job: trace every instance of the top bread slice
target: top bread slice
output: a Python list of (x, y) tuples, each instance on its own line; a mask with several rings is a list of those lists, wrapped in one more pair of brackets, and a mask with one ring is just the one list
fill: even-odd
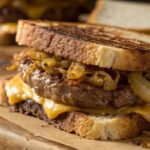
[(94, 65), (105, 68), (109, 68), (121, 70), (126, 71), (150, 71), (150, 36), (143, 34), (138, 33), (129, 31), (124, 29), (110, 26), (93, 24), (65, 23), (56, 22), (40, 21), (30, 21), (22, 20), (19, 21), (16, 39), (19, 45), (22, 45), (34, 48), (35, 49), (40, 50), (63, 57), (70, 60), (87, 64)]

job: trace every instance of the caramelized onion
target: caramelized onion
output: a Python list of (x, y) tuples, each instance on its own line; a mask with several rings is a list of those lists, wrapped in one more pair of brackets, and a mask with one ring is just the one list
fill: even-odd
[(25, 73), (23, 77), (23, 81), (25, 81), (30, 74), (31, 73), (36, 70), (37, 66), (41, 63), (37, 61), (34, 62), (34, 63), (30, 65), (28, 69)]
[(120, 75), (118, 71), (116, 71), (116, 77), (113, 81), (113, 79), (107, 72), (103, 71), (96, 71), (98, 72), (94, 73), (94, 75), (88, 79), (87, 80), (92, 84), (96, 86), (103, 87), (104, 90), (115, 90), (117, 87), (118, 82), (120, 77)]
[(65, 69), (69, 68), (69, 67), (71, 63), (67, 60), (63, 60), (60, 62), (60, 66), (63, 68), (67, 68)]
[(131, 86), (131, 87), (134, 91), (140, 98), (146, 102), (150, 103), (150, 82), (144, 77), (142, 73), (130, 73), (128, 76), (128, 80)]
[(70, 79), (80, 79), (82, 76), (83, 78), (83, 76), (85, 72), (85, 65), (84, 64), (72, 62), (68, 70), (67, 78)]
[[(74, 80), (79, 81), (79, 83), (83, 81), (83, 80), (88, 82), (95, 86), (102, 87), (103, 89), (108, 91), (115, 90), (117, 87), (118, 82), (120, 78), (120, 74), (119, 71), (115, 71), (116, 75), (116, 77), (114, 78), (108, 73), (106, 71), (92, 70), (88, 69), (85, 64), (75, 62), (71, 62), (68, 60), (63, 59), (62, 57), (51, 55), (47, 53), (39, 51), (37, 51), (33, 49), (29, 49), (28, 51), (25, 51), (20, 54), (15, 56), (14, 59), (16, 61), (13, 65), (8, 68), (10, 70), (17, 68), (18, 65), (23, 58), (31, 59), (33, 63), (30, 65), (23, 78), (24, 81), (28, 76), (31, 73), (38, 67), (42, 68), (42, 69), (48, 73), (53, 74), (60, 73), (62, 74), (70, 80)], [(90, 74), (90, 78), (89, 76)]]
[(42, 68), (46, 69), (56, 66), (58, 63), (54, 57), (50, 58), (47, 58), (42, 60)]
[(8, 67), (7, 66), (7, 70), (11, 71), (12, 70), (16, 69), (18, 67), (16, 66), (18, 65), (14, 64), (12, 65)]
[(26, 55), (30, 57), (31, 59), (36, 60), (42, 61), (44, 59), (49, 58), (49, 55), (48, 54), (43, 52), (37, 51), (30, 49), (32, 50), (28, 50), (26, 53)]

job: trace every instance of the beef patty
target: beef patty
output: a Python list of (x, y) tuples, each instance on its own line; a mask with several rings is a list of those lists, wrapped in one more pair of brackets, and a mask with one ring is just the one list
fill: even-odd
[[(112, 91), (106, 91), (101, 88), (91, 85), (90, 84), (85, 82), (81, 82), (80, 84), (74, 85), (68, 83), (61, 74), (51, 74), (47, 73), (38, 67), (36, 70), (35, 70), (31, 73), (29, 75), (25, 80), (25, 81), (30, 87), (34, 89), (37, 94), (45, 98), (46, 98), (50, 99), (58, 103), (60, 103), (86, 108), (97, 108), (111, 106), (118, 108), (120, 108), (126, 106), (130, 106), (141, 105), (146, 104), (137, 96), (136, 96), (130, 86), (128, 85), (119, 86), (116, 90)], [(31, 60), (25, 59), (20, 62), (20, 63), (18, 67), (19, 72), (22, 78), (27, 71), (32, 62)]]

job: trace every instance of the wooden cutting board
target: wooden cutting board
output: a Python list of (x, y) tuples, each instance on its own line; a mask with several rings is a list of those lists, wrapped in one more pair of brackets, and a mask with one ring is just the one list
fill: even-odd
[[(133, 144), (129, 141), (121, 141), (117, 142), (107, 141), (101, 141), (85, 139), (75, 135), (67, 133), (56, 128), (36, 118), (24, 115), (17, 113), (9, 112), (8, 108), (6, 108), (2, 106), (0, 106), (0, 150), (58, 150), (58, 149), (62, 150), (66, 149), (67, 150), (73, 150), (77, 149), (86, 150), (121, 150), (134, 150), (134, 149), (138, 150), (142, 150), (143, 148), (139, 146)], [(5, 70), (4, 68), (9, 65), (11, 61), (9, 60), (12, 58), (12, 54), (17, 53), (18, 53), (23, 49), (16, 47), (0, 47), (0, 77), (2, 78), (10, 76), (12, 72), (11, 73)]]

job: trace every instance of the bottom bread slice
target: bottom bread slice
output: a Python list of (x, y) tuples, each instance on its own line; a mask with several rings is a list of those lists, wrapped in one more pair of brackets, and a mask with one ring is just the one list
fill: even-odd
[(142, 131), (150, 129), (150, 124), (140, 116), (136, 114), (120, 116), (119, 115), (115, 116), (96, 116), (83, 113), (79, 112), (70, 112), (62, 114), (58, 117), (57, 118), (52, 120), (48, 118), (43, 109), (41, 105), (36, 103), (32, 100), (28, 100), (17, 104), (13, 106), (10, 106), (10, 110), (16, 112), (20, 112), (24, 114), (34, 116), (39, 118), (53, 125), (58, 128), (66, 131), (70, 133), (74, 133), (82, 137), (89, 138), (89, 139), (110, 140), (117, 140), (130, 138), (135, 137), (141, 134), (143, 132)]

